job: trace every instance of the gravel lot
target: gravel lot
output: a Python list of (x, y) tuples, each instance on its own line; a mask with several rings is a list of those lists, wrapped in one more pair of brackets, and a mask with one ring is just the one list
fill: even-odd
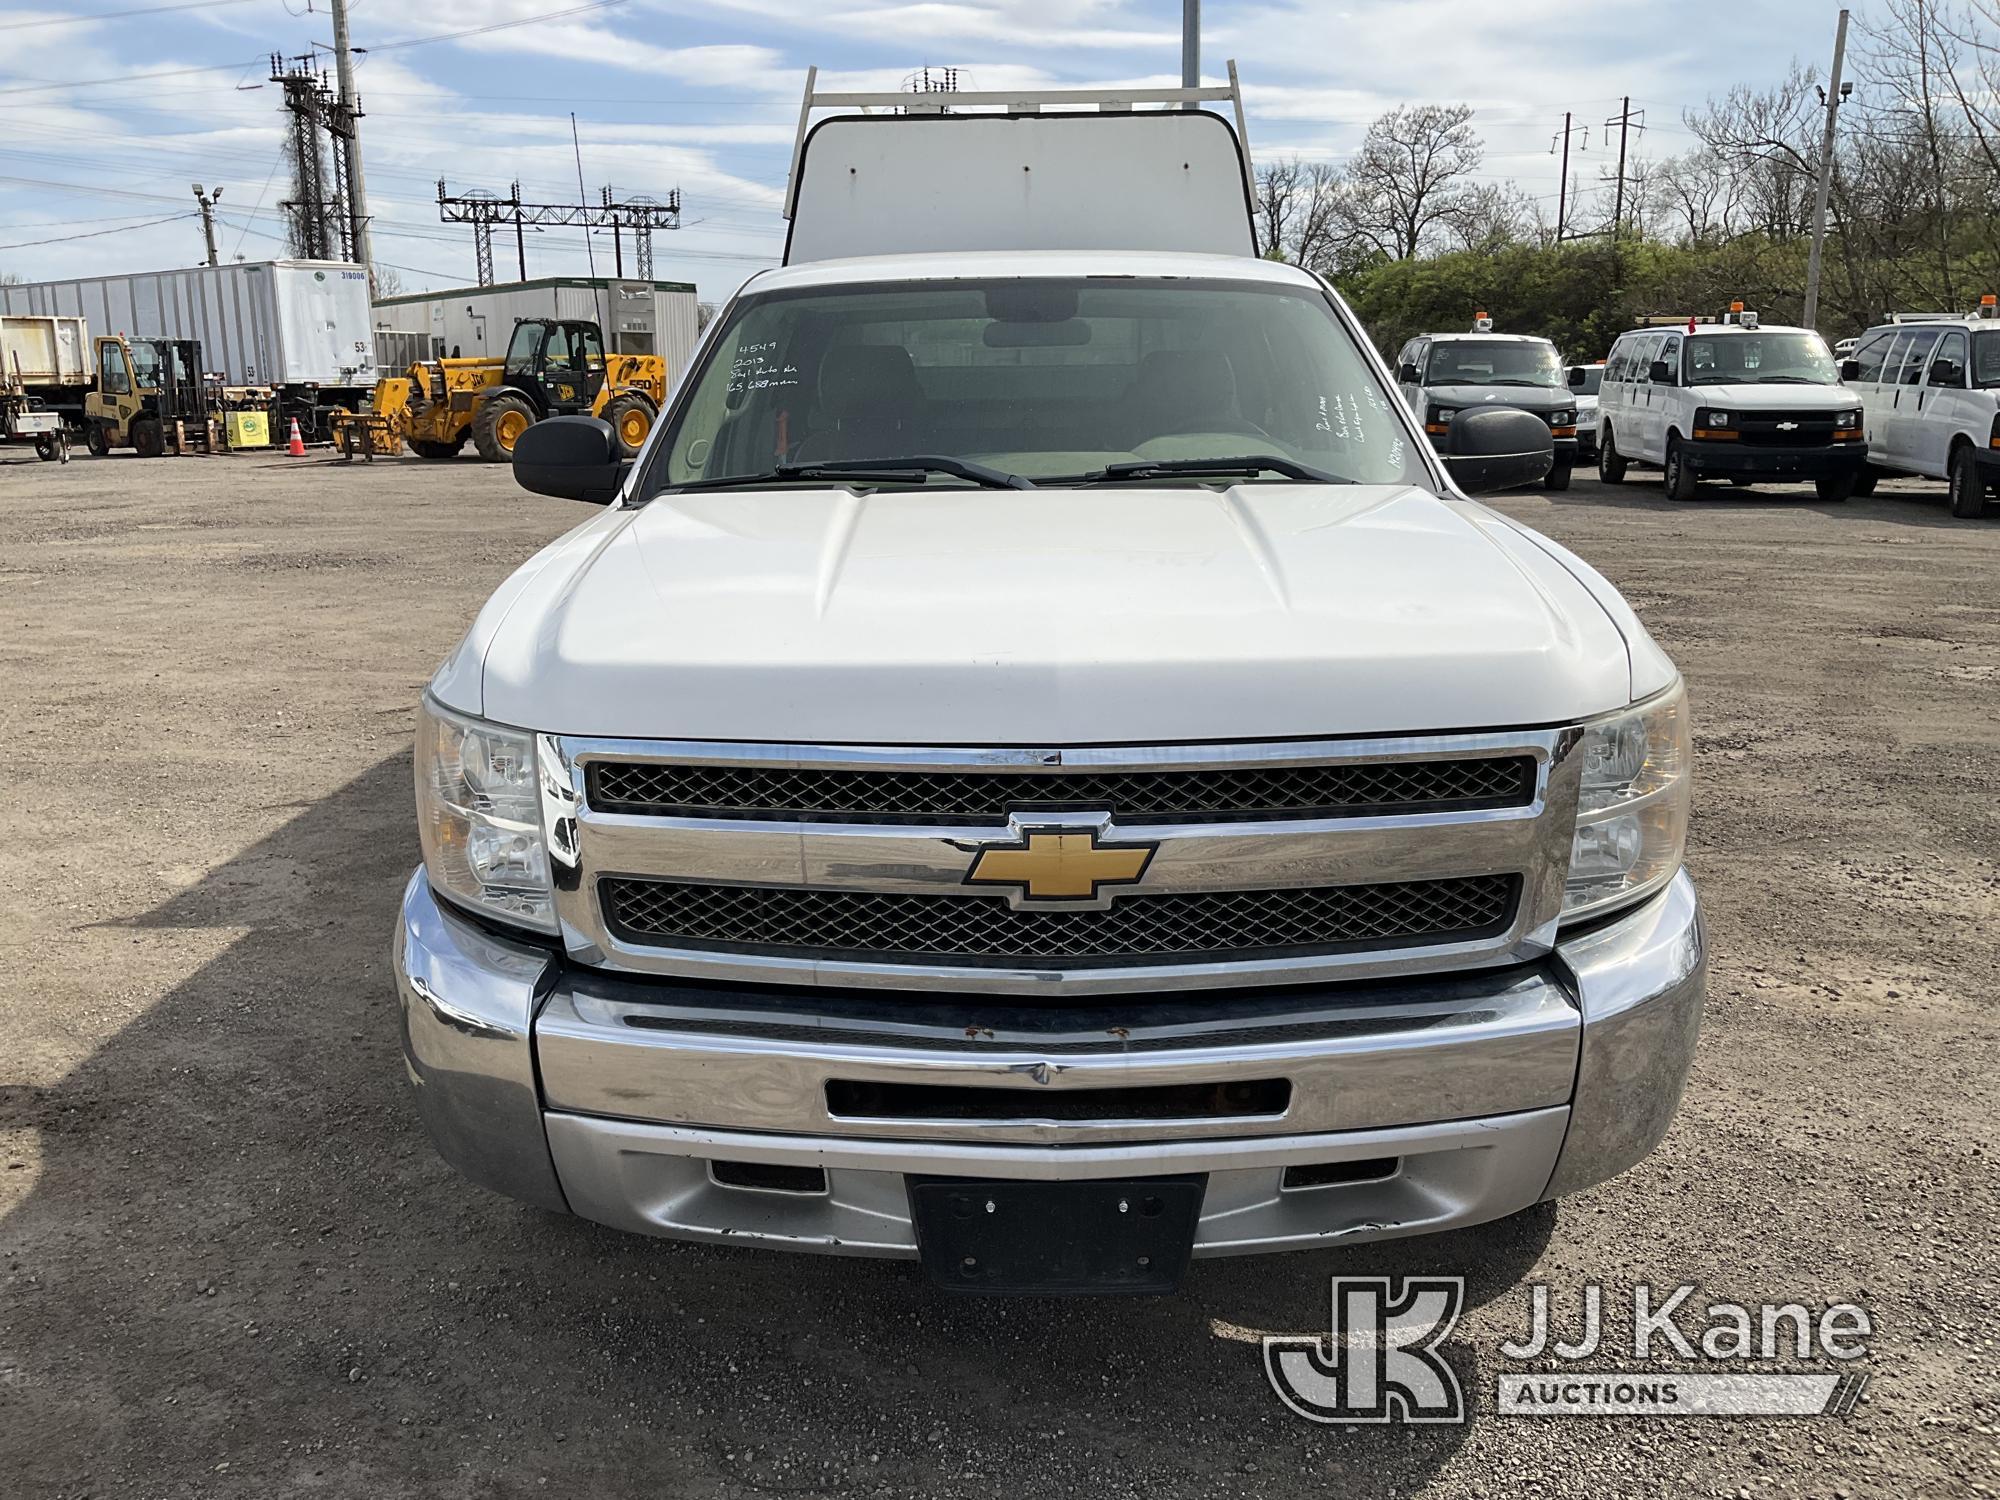
[[(1676, 1129), (1644, 1167), (1598, 1191), (1484, 1230), (1372, 1248), (1200, 1265), (1172, 1301), (941, 1301), (910, 1266), (718, 1250), (630, 1238), (482, 1194), (434, 1158), (407, 1102), (386, 952), (400, 882), (417, 858), (406, 751), (418, 689), (495, 582), (582, 514), (474, 463), (349, 465), (267, 456), (40, 465), (16, 449), (0, 465), (0, 699), (20, 876), (0, 903), (0, 1493), (10, 1496), (1009, 1495), (1956, 1495), (2000, 1493), (1996, 1119), (2000, 1119), (2000, 520), (1952, 522), (1938, 486), (1886, 486), (1874, 500), (1824, 507), (1803, 490), (1667, 505), (1653, 483), (1506, 498), (1501, 507), (1581, 551), (1625, 590), (1691, 680), (1700, 767), (1692, 861), (1712, 918), (1713, 985), (1702, 1051)], [(1851, 1421), (1501, 1420), (1490, 1411), (1499, 1342), (1527, 1328), (1528, 1280), (1548, 1280), (1567, 1322), (1588, 1279), (1619, 1306), (1636, 1279), (1728, 1298), (1864, 1301), (1878, 1324), (1868, 1398)], [(1476, 1416), (1467, 1427), (1325, 1430), (1283, 1412), (1262, 1377), (1257, 1335), (1324, 1331), (1329, 1273), (1463, 1273), (1476, 1303), (1456, 1337)]]

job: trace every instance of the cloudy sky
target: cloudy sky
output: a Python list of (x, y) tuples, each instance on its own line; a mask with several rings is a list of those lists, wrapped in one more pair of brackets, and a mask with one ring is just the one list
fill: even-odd
[[(958, 66), (962, 87), (1178, 84), (1180, 0), (484, 0), (478, 5), (352, 0), (365, 157), (378, 260), (392, 264), (408, 289), (472, 282), (470, 229), (438, 222), (435, 187), (501, 190), (518, 178), (528, 199), (573, 201), (578, 187), (569, 116), (575, 112), (588, 191), (608, 182), (621, 195), (682, 191), (685, 228), (656, 237), (656, 276), (694, 281), (713, 299), (774, 258), (782, 241), (779, 206), (806, 65), (819, 65), (823, 87), (898, 88), (919, 67)], [(1604, 122), (1628, 92), (1648, 123), (1636, 149), (1659, 156), (1688, 145), (1681, 112), (1734, 83), (1781, 77), (1795, 56), (1824, 70), (1838, 5), (1826, 0), (1347, 0), (1205, 0), (1204, 72), (1219, 82), (1225, 58), (1237, 58), (1247, 95), (1252, 153), (1340, 158), (1379, 111), (1401, 101), (1469, 101), (1488, 147), (1487, 172), (1553, 201), (1559, 173), (1549, 147), (1567, 108), (1590, 133), (1573, 169), (1587, 180), (1611, 165)], [(203, 250), (189, 183), (221, 186), (222, 253), (254, 259), (283, 254), (283, 122), (266, 58), (330, 41), (327, 0), (0, 0), (0, 269), (31, 279), (198, 264)], [(582, 274), (588, 258), (581, 229), (562, 227), (528, 235), (528, 274)], [(512, 235), (502, 236), (495, 257), (512, 267)], [(609, 238), (596, 245), (600, 271), (609, 271)]]

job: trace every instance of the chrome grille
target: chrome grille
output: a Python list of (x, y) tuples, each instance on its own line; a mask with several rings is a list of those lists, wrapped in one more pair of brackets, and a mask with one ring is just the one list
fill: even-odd
[(1220, 819), (1258, 820), (1523, 807), (1534, 798), (1537, 767), (1531, 758), (1504, 756), (1303, 765), (1248, 765), (1180, 770), (1031, 769), (902, 770), (597, 761), (588, 767), (588, 802), (594, 809), (637, 815), (815, 821), (1005, 825), (1010, 811), (1039, 808), (1110, 808), (1121, 825)]
[(599, 882), (599, 896), (609, 928), (622, 940), (643, 945), (886, 961), (943, 960), (970, 966), (1061, 967), (1321, 954), (1480, 938), (1503, 931), (1512, 920), (1522, 882), (1516, 874), (1318, 887), (1127, 896), (1105, 909), (1014, 909), (1001, 899), (865, 891), (781, 888), (606, 877)]

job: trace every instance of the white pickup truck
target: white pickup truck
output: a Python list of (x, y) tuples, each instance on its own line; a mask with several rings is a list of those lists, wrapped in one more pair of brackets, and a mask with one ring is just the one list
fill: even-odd
[[(924, 113), (841, 114), (801, 133), (786, 267), (752, 278), (720, 313), (642, 453), (620, 463), (604, 423), (557, 418), (523, 436), (514, 473), (529, 489), (602, 506), (502, 584), (424, 694), (415, 761), (424, 861), (406, 886), (393, 954), (418, 1108), (441, 1153), (475, 1183), (633, 1231), (744, 1245), (919, 1259), (940, 1286), (974, 1292), (1171, 1290), (1193, 1257), (1341, 1244), (1481, 1223), (1606, 1180), (1650, 1153), (1673, 1117), (1696, 1039), (1706, 980), (1701, 916), (1683, 862), (1691, 751), (1681, 679), (1612, 586), (1566, 550), (1467, 498), (1461, 489), (1538, 483), (1553, 460), (1548, 425), (1520, 411), (1463, 412), (1435, 450), (1341, 299), (1316, 275), (1254, 256), (1244, 144), (1207, 90), (1124, 97), (928, 95)], [(909, 96), (814, 96), (806, 111), (909, 105)]]

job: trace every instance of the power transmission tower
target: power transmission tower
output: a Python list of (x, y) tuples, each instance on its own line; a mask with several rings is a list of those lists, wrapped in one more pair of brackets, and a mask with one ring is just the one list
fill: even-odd
[(1836, 137), (1837, 113), (1843, 99), (1852, 89), (1852, 84), (1843, 87), (1841, 78), (1850, 11), (1842, 9), (1839, 16), (1832, 67), (1824, 104), (1826, 116), (1816, 184), (1815, 206), (1802, 318), (1805, 327), (1814, 328), (1816, 324), (1822, 269), (1822, 259)]
[(1619, 156), (1614, 201), (1614, 214), (1611, 230), (1611, 237), (1614, 244), (1618, 241), (1622, 231), (1628, 149), (1628, 135), (1631, 127), (1636, 121), (1643, 132), (1645, 111), (1633, 112), (1630, 106), (1630, 99), (1627, 95), (1622, 101), (1621, 114), (1605, 122), (1606, 129), (1615, 124), (1619, 127)]
[(672, 191), (664, 202), (646, 197), (617, 200), (608, 186), (601, 189), (600, 202), (559, 204), (523, 202), (518, 182), (511, 185), (508, 198), (479, 192), (450, 195), (442, 178), (437, 185), (441, 221), (467, 223), (473, 225), (478, 285), (493, 284), (492, 227), (507, 224), (515, 226), (521, 279), (526, 281), (523, 226), (568, 225), (613, 229), (620, 277), (623, 273), (622, 230), (633, 229), (637, 275), (650, 280), (653, 262), (652, 231), (680, 228), (681, 206), (679, 190)]
[[(271, 80), (284, 88), (284, 107), (290, 113), (289, 140), (293, 163), (292, 196), (279, 204), (291, 217), (291, 250), (305, 259), (352, 259), (354, 255), (353, 226), (346, 209), (344, 179), (347, 168), (347, 151), (354, 134), (353, 117), (347, 105), (334, 95), (310, 54), (287, 61), (275, 53), (271, 59)], [(330, 168), (326, 152), (330, 147), (332, 159)]]

